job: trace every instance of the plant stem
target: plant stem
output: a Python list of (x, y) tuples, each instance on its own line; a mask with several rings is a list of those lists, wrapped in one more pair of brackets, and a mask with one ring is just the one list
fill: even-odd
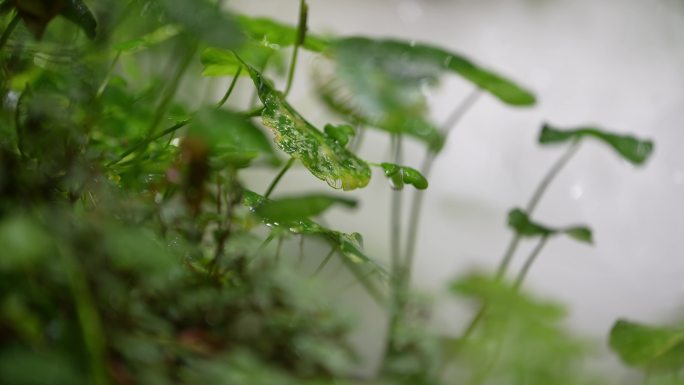
[(537, 245), (532, 251), (526, 260), (514, 283), (513, 288), (515, 291), (519, 290), (529, 271), (531, 267), (534, 263), (546, 244), (548, 240), (548, 236), (543, 236), (540, 240)]
[(2, 50), (7, 42), (12, 33), (18, 24), (20, 20), (20, 16), (17, 12), (12, 18), (0, 37), (0, 50)]
[[(410, 281), (411, 274), (417, 241), (418, 231), (424, 198), (424, 190), (415, 190), (413, 194), (408, 225), (407, 237), (405, 253), (405, 263), (408, 270), (408, 280)], [(481, 94), (480, 89), (475, 89), (459, 104), (445, 122), (442, 130), (446, 138), (450, 132), (472, 107), (478, 99)], [(429, 178), (432, 166), (437, 155), (434, 151), (428, 151), (425, 155), (421, 168), (421, 173), (425, 178)]]
[(299, 48), (305, 41), (307, 29), (308, 6), (305, 0), (300, 0), (300, 6), (299, 17), (296, 40), (293, 48), (293, 52), (288, 75), (284, 96), (286, 97), (289, 93), (292, 87), (298, 56)]
[[(579, 147), (579, 141), (574, 141), (568, 148), (564, 154), (555, 162), (540, 182), (526, 206), (525, 210), (527, 215), (531, 216), (546, 191), (551, 183), (574, 155), (577, 151)], [(520, 235), (515, 234), (508, 246), (497, 269), (496, 278), (498, 280), (502, 279), (508, 268), (521, 239)]]
[(217, 104), (216, 108), (221, 108), (225, 103), (231, 95), (234, 90), (240, 75), (242, 71), (242, 66), (240, 66), (237, 71), (232, 80), (226, 92), (222, 98)]
[(184, 120), (166, 129), (153, 137), (143, 140), (130, 147), (120, 155), (117, 159), (110, 162), (106, 164), (108, 167), (116, 164), (120, 162), (124, 159), (129, 155), (133, 153), (142, 147), (146, 146), (150, 143), (172, 133), (185, 126), (191, 121), (189, 120)]
[(264, 197), (269, 198), (272, 193), (282, 178), (292, 166), (294, 164), (295, 158), (290, 158), (281, 170), (276, 176), (269, 186), (264, 195)]
[(106, 89), (107, 85), (108, 85), (115, 67), (119, 60), (121, 56), (121, 51), (117, 51), (117, 52), (111, 63), (109, 67), (106, 75), (96, 93), (95, 99), (99, 99), (102, 95)]
[(321, 272), (331, 259), (337, 249), (337, 248), (333, 246), (330, 251), (311, 276), (315, 276)]

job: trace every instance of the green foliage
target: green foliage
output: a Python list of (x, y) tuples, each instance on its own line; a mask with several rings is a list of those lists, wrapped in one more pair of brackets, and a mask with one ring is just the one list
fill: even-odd
[(619, 154), (624, 159), (635, 165), (641, 165), (645, 163), (653, 151), (654, 146), (652, 140), (642, 140), (630, 135), (620, 135), (607, 132), (594, 128), (580, 128), (569, 130), (564, 130), (558, 129), (546, 123), (543, 127), (539, 137), (539, 144), (553, 144), (581, 140), (587, 137), (591, 137), (599, 140), (609, 146)]
[(684, 365), (684, 330), (680, 328), (670, 328), (649, 326), (626, 320), (618, 320), (611, 329), (609, 340), (609, 345), (620, 357), (626, 364), (648, 370), (679, 371)]
[(564, 234), (580, 242), (593, 244), (592, 230), (585, 226), (575, 226), (559, 229), (552, 228), (533, 222), (523, 210), (517, 208), (510, 211), (508, 215), (508, 225), (519, 235), (523, 237), (547, 237), (559, 234)]
[[(256, 193), (242, 181), (259, 167), (276, 177), (265, 195), (269, 197), (296, 159), (333, 189), (354, 190), (369, 185), (371, 165), (355, 154), (365, 128), (373, 127), (424, 142), (431, 156), (442, 148), (446, 136), (428, 118), (429, 108), (422, 88), (435, 85), (446, 74), (457, 75), (510, 106), (530, 106), (536, 101), (531, 92), (461, 56), (430, 45), (362, 37), (323, 37), (308, 32), (308, 4), (301, 0), (298, 26), (222, 10), (220, 1), (200, 0), (0, 0), (0, 155), (0, 384), (42, 384), (253, 384), (368, 385), (465, 383), (478, 384), (591, 384), (594, 380), (579, 373), (585, 345), (562, 327), (564, 309), (531, 297), (500, 279), (475, 274), (452, 284), (451, 291), (484, 305), (483, 322), (470, 338), (439, 338), (427, 324), (429, 310), (410, 290), (412, 255), (398, 251), (389, 274), (364, 248), (361, 234), (343, 232), (313, 220), (334, 206), (354, 208), (358, 202), (343, 195), (300, 193), (272, 200)], [(317, 276), (334, 256), (388, 315), (387, 352), (380, 372), (362, 381), (357, 379), (358, 356), (348, 343), (349, 317), (321, 286)], [(649, 369), (680, 369), (681, 332), (619, 321), (611, 335), (611, 345), (627, 364)], [(324, 101), (343, 117), (339, 124), (316, 128), (287, 100), (300, 48), (329, 61), (334, 73), (317, 84)], [(539, 140), (543, 144), (577, 141), (588, 136), (600, 139), (634, 164), (643, 164), (654, 148), (651, 142), (586, 128), (563, 132), (546, 125)], [(520, 237), (547, 237), (563, 234), (588, 244), (593, 240), (589, 227), (552, 228), (531, 221), (526, 211), (513, 210), (508, 222)], [(419, 170), (406, 165), (377, 163), (395, 190), (407, 185), (426, 190), (429, 167)], [(234, 77), (220, 102), (199, 88), (200, 75)], [(245, 109), (229, 97), (234, 92), (256, 93), (254, 103)], [(269, 79), (288, 73), (286, 91), (281, 93)], [(301, 241), (299, 256), (283, 245), (295, 236)], [(279, 150), (291, 157), (279, 174), (271, 168), (281, 163)], [(288, 72), (283, 58), (287, 48), (293, 51)], [(451, 366), (450, 377), (438, 372), (440, 365)], [(240, 75), (249, 76), (251, 83), (237, 82)], [(303, 243), (316, 237), (315, 249)], [(304, 262), (320, 263), (315, 272)]]

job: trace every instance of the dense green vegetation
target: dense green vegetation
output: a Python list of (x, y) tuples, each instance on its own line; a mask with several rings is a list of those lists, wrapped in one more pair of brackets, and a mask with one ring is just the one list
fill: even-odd
[[(428, 188), (430, 170), (451, 128), (482, 93), (518, 109), (535, 104), (533, 92), (460, 55), (426, 44), (358, 37), (322, 36), (307, 29), (308, 9), (304, 0), (299, 3), (299, 20), (287, 25), (268, 19), (220, 11), (222, 1), (186, 0), (0, 0), (0, 283), (0, 384), (396, 384), (610, 384), (584, 369), (588, 345), (564, 329), (562, 307), (536, 299), (523, 290), (525, 277), (547, 242), (558, 234), (591, 245), (594, 235), (589, 227), (538, 224), (533, 212), (551, 182), (586, 140), (594, 140), (632, 164), (643, 165), (653, 151), (653, 142), (592, 127), (560, 129), (546, 123), (540, 131), (539, 146), (566, 146), (566, 152), (552, 165), (525, 207), (512, 209), (507, 220), (514, 235), (495, 274), (466, 274), (449, 285), (451, 294), (472, 299), (479, 309), (461, 336), (440, 336), (427, 328), (410, 286), (424, 188)], [(340, 232), (315, 218), (333, 206), (354, 207), (358, 204), (339, 191), (278, 197), (277, 186), (294, 164), (300, 164), (335, 191), (365, 188), (372, 177), (386, 178), (393, 208), (391, 262), (387, 267), (364, 251), (361, 234)], [(335, 257), (386, 313), (389, 322), (382, 365), (368, 378), (358, 378), (358, 355), (346, 339), (353, 327), (345, 313), (326, 298), (317, 275)], [(677, 383), (676, 375), (684, 363), (684, 333), (681, 329), (647, 326), (620, 319), (610, 335), (610, 345), (627, 364), (641, 368), (654, 383)], [(300, 50), (308, 50), (331, 66), (329, 75), (313, 75), (321, 102), (347, 123), (316, 127), (288, 102)], [(458, 76), (472, 83), (474, 91), (442, 126), (430, 120), (423, 86), (435, 86), (445, 76)], [(356, 155), (364, 130), (379, 129), (391, 137), (393, 158), (375, 164)], [(295, 236), (327, 243), (330, 251), (311, 256), (319, 265), (313, 274), (296, 262), (303, 257), (282, 250), (282, 242)], [(181, 84), (197, 84), (205, 76), (231, 79), (222, 99), (181, 95)], [(271, 168), (274, 180), (265, 192), (248, 191), (241, 179), (256, 168)], [(421, 167), (402, 164), (403, 139), (424, 143), (425, 160)], [(523, 237), (540, 242), (509, 282), (509, 266)], [(246, 106), (233, 100), (235, 90), (248, 84), (255, 98)], [(400, 212), (402, 197), (412, 193), (410, 220), (402, 224)]]

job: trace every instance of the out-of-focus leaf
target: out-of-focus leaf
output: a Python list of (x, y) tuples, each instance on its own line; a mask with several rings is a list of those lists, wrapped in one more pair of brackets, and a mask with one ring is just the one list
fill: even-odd
[[(277, 49), (288, 46), (294, 45), (297, 39), (298, 31), (296, 27), (278, 22), (272, 19), (260, 17), (256, 18), (250, 17), (243, 15), (235, 16), (241, 28), (247, 36), (263, 45)], [(305, 40), (301, 47), (314, 52), (321, 52), (327, 49), (329, 43), (323, 38), (307, 32)]]
[(679, 329), (649, 326), (625, 320), (618, 320), (610, 331), (609, 345), (627, 365), (649, 369), (678, 370), (684, 366), (684, 329)]
[(591, 229), (585, 226), (574, 226), (560, 229), (552, 228), (533, 222), (523, 210), (517, 208), (510, 211), (508, 215), (508, 225), (519, 235), (523, 237), (547, 237), (559, 234), (564, 234), (579, 242), (593, 244), (593, 237)]
[[(201, 62), (203, 66), (203, 70), (202, 75), (209, 77), (232, 76), (236, 75), (243, 64), (237, 58), (234, 51), (210, 47), (204, 50), (201, 55)], [(248, 42), (236, 51), (242, 60), (256, 67), (262, 67), (274, 52), (271, 48)], [(248, 71), (242, 71), (240, 76), (249, 76)]]
[(261, 130), (245, 117), (226, 110), (206, 107), (199, 110), (195, 115), (188, 128), (187, 135), (201, 139), (211, 150), (214, 155), (227, 159), (231, 157), (237, 159), (246, 157), (250, 159), (260, 154), (265, 155), (271, 163), (277, 163), (278, 159), (269, 141)]
[(353, 127), (347, 124), (338, 125), (326, 124), (324, 128), (324, 132), (330, 137), (337, 141), (340, 145), (345, 146), (349, 143), (351, 137), (355, 136), (355, 131)]
[(177, 25), (165, 25), (139, 38), (127, 41), (114, 45), (115, 49), (124, 53), (136, 53), (148, 49), (153, 46), (161, 43), (177, 35), (181, 30)]
[(506, 103), (515, 106), (527, 106), (535, 103), (535, 98), (533, 94), (509, 80), (491, 71), (478, 66), (469, 60), (457, 54), (432, 46), (411, 42), (395, 40), (378, 40), (362, 37), (351, 37), (336, 40), (332, 46), (333, 55), (337, 55), (341, 50), (347, 53), (356, 52), (356, 58), (364, 60), (362, 56), (366, 57), (365, 61), (374, 61), (377, 67), (389, 72), (393, 78), (406, 81), (427, 80), (434, 80), (443, 71), (449, 71), (457, 74)]
[(388, 163), (381, 163), (385, 176), (389, 178), (392, 188), (397, 189), (401, 189), (404, 184), (409, 184), (420, 190), (426, 189), (428, 186), (428, 180), (417, 170), (407, 166), (400, 166), (392, 163)]
[(121, 269), (141, 274), (149, 274), (153, 273), (163, 275), (177, 266), (178, 262), (157, 240), (154, 234), (150, 231), (146, 229), (130, 229), (116, 226), (112, 226), (108, 231), (108, 235), (105, 247), (111, 253), (113, 265)]
[(51, 242), (50, 238), (41, 227), (28, 217), (24, 216), (5, 218), (0, 224), (0, 243), (2, 250), (0, 260), (0, 271), (15, 270), (21, 270), (35, 266), (49, 256), (51, 246)]
[(327, 136), (308, 122), (286, 102), (281, 92), (277, 91), (270, 82), (251, 66), (245, 64), (258, 91), (258, 95), (264, 105), (262, 116), (264, 125), (272, 129), (275, 135), (275, 141), (279, 148), (293, 157), (300, 160), (313, 175), (337, 189), (350, 190), (365, 187), (369, 182), (372, 173), (367, 163), (357, 157), (333, 139)]
[(216, 5), (204, 0), (183, 1), (167, 0), (161, 0), (161, 4), (169, 19), (182, 25), (189, 34), (206, 42), (214, 46), (224, 48), (233, 48), (239, 46), (243, 39), (242, 35), (234, 18), (218, 9)]
[(61, 11), (61, 15), (79, 26), (86, 34), (92, 40), (96, 35), (97, 22), (94, 16), (82, 0), (66, 0), (66, 7)]
[(635, 165), (642, 165), (650, 156), (654, 148), (653, 142), (649, 140), (640, 139), (630, 135), (622, 135), (611, 133), (595, 128), (581, 128), (566, 130), (562, 130), (548, 124), (544, 124), (538, 140), (540, 144), (551, 144), (562, 143), (570, 141), (580, 140), (587, 137), (593, 137), (603, 142), (615, 150), (624, 159)]
[(272, 200), (263, 204), (256, 210), (256, 214), (267, 220), (275, 222), (285, 222), (296, 221), (319, 215), (332, 206), (337, 204), (352, 208), (356, 207), (357, 201), (347, 198), (321, 194), (312, 194), (303, 196), (281, 198), (276, 200)]
[(87, 375), (82, 371), (77, 370), (69, 356), (55, 352), (33, 351), (27, 349), (13, 348), (8, 347), (0, 351), (0, 383), (7, 385), (34, 385), (57, 384), (71, 384), (78, 385), (87, 383), (83, 380)]

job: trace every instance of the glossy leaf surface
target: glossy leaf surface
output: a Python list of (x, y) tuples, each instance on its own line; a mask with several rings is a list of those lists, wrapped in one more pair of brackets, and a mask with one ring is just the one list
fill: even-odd
[(627, 365), (651, 369), (676, 370), (681, 369), (684, 365), (684, 330), (679, 329), (649, 326), (625, 320), (618, 320), (610, 331), (609, 345)]
[(281, 92), (277, 91), (269, 81), (253, 68), (245, 64), (257, 89), (259, 97), (264, 105), (262, 115), (263, 123), (275, 133), (275, 141), (279, 148), (293, 157), (300, 160), (313, 175), (327, 183), (333, 188), (347, 190), (365, 187), (369, 182), (371, 174), (368, 164), (354, 155), (335, 140), (329, 137), (305, 120), (284, 98)]
[(589, 137), (598, 139), (612, 148), (624, 159), (635, 165), (640, 165), (646, 162), (652, 153), (654, 148), (654, 143), (650, 140), (640, 139), (630, 135), (621, 135), (608, 132), (595, 128), (582, 128), (563, 130), (554, 127), (546, 123), (543, 127), (539, 137), (539, 144), (550, 144), (561, 143), (583, 139)]

